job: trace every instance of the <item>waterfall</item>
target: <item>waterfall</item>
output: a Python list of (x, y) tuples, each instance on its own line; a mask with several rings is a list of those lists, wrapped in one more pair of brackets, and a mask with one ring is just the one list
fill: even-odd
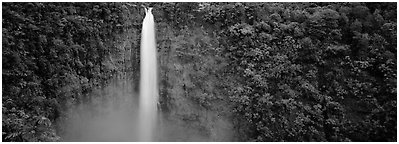
[(158, 90), (157, 71), (157, 56), (154, 25), (154, 18), (151, 11), (153, 9), (151, 8), (146, 9), (146, 15), (143, 21), (142, 29), (142, 33), (140, 55), (140, 89), (139, 112), (139, 127), (138, 131), (139, 141), (154, 141), (157, 117)]

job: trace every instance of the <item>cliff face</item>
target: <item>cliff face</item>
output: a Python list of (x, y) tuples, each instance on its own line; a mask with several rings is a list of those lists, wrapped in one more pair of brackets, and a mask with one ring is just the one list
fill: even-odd
[(211, 34), (208, 34), (204, 28), (186, 28), (180, 31), (173, 31), (173, 28), (169, 25), (161, 23), (157, 25), (157, 41), (159, 52), (159, 57), (160, 70), (159, 74), (160, 78), (160, 106), (162, 113), (163, 120), (167, 123), (175, 126), (174, 128), (168, 127), (164, 129), (172, 130), (181, 132), (169, 132), (174, 134), (166, 134), (167, 139), (181, 141), (232, 141), (234, 136), (232, 122), (230, 118), (231, 113), (227, 104), (228, 100), (225, 94), (225, 89), (221, 89), (224, 81), (220, 78), (216, 77), (215, 73), (220, 72), (223, 65), (222, 60), (218, 55), (217, 49), (218, 43), (214, 41)]
[[(159, 84), (160, 92), (158, 134), (156, 140), (161, 141), (235, 141), (228, 97), (225, 85), (225, 78), (217, 77), (225, 65), (218, 51), (218, 43), (212, 33), (208, 33), (208, 29), (201, 27), (187, 26), (183, 28), (174, 27), (166, 21), (159, 19), (162, 9), (155, 9), (154, 14), (157, 21), (156, 26), (156, 33)], [(125, 18), (125, 26), (122, 33), (115, 35), (113, 45), (116, 49), (113, 55), (106, 58), (104, 65), (115, 70), (117, 74), (113, 76), (114, 80), (109, 82), (106, 86), (95, 90), (89, 95), (91, 99), (86, 102), (71, 109), (70, 121), (61, 122), (65, 129), (64, 140), (69, 141), (135, 141), (137, 112), (140, 74), (140, 47), (141, 23), (144, 13), (140, 8), (130, 8), (124, 12)]]
[[(153, 11), (156, 23), (156, 38), (158, 53), (157, 57), (159, 66), (158, 71), (160, 94), (159, 104), (160, 116), (159, 129), (160, 127), (159, 141), (234, 141), (231, 107), (229, 107), (229, 99), (227, 94), (228, 86), (227, 77), (220, 77), (226, 65), (225, 61), (220, 54), (219, 42), (212, 30), (199, 24), (190, 25), (189, 22), (182, 22), (176, 26), (176, 21), (168, 20), (165, 15), (170, 17), (174, 10), (166, 9), (174, 7), (169, 4), (163, 4), (166, 6), (154, 8)], [(127, 43), (121, 46), (123, 51), (128, 52), (123, 57), (123, 65), (121, 70), (126, 72), (122, 79), (129, 79), (133, 82), (134, 91), (138, 92), (138, 88), (140, 72), (140, 46), (141, 22), (144, 16), (143, 10), (137, 7), (131, 7), (126, 13), (126, 25), (129, 25), (123, 34), (128, 35)]]

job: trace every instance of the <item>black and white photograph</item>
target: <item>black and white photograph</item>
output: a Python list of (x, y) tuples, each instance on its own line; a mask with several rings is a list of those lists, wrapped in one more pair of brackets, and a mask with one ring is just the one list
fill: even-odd
[(397, 142), (397, 2), (244, 2), (208, 2), (202, 1), (172, 2), (111, 2), (13, 2), (2, 2), (2, 44), (1, 48), (2, 72), (1, 89), (2, 105), (2, 142), (292, 142)]

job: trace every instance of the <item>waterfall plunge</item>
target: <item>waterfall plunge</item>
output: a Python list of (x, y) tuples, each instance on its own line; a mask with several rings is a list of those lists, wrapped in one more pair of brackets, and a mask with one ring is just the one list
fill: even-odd
[(157, 56), (154, 25), (154, 18), (151, 12), (152, 8), (148, 8), (150, 9), (146, 9), (146, 15), (143, 21), (142, 29), (142, 33), (140, 55), (141, 62), (140, 77), (140, 92), (139, 115), (139, 127), (138, 131), (139, 137), (139, 141), (154, 141), (154, 135), (156, 128), (157, 114), (158, 92), (157, 69)]

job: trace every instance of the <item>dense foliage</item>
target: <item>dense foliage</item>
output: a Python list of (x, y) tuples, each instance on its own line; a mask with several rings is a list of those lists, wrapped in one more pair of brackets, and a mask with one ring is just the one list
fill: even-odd
[[(238, 141), (397, 141), (396, 56), (396, 4), (392, 3), (151, 3), (157, 26), (157, 44), (160, 67), (160, 98), (161, 110), (177, 119), (182, 119), (216, 137), (216, 120), (227, 117), (232, 120)], [(123, 72), (130, 72), (136, 81), (138, 76), (139, 56), (139, 39), (141, 23), (144, 13), (140, 10), (139, 3), (3, 3), (3, 46), (2, 89), (3, 141), (59, 141), (62, 128), (58, 128), (57, 121), (66, 118), (70, 107), (90, 100), (92, 90), (107, 85), (110, 79)], [(125, 49), (126, 43), (130, 47), (129, 51)], [(216, 112), (214, 117), (210, 112)]]
[(126, 20), (124, 19), (122, 5), (117, 3), (3, 3), (2, 56), (3, 60), (2, 73), (3, 80), (2, 95), (2, 115), (3, 141), (57, 141), (61, 139), (55, 131), (56, 127), (55, 123), (58, 118), (66, 118), (66, 109), (74, 104), (89, 100), (88, 95), (92, 89), (105, 85), (106, 81), (115, 73), (117, 64), (110, 63), (110, 55), (117, 53), (115, 34), (122, 30), (122, 26)]
[(242, 124), (248, 125), (241, 130), (246, 140), (265, 141), (396, 141), (396, 13), (396, 5), (388, 3), (244, 3), (231, 3), (227, 4), (211, 3), (207, 8), (211, 12), (203, 17), (209, 22), (217, 24), (221, 27), (220, 37), (226, 56), (229, 60), (229, 68), (237, 77), (239, 84), (234, 86), (230, 91), (230, 98), (236, 105), (235, 110)]

